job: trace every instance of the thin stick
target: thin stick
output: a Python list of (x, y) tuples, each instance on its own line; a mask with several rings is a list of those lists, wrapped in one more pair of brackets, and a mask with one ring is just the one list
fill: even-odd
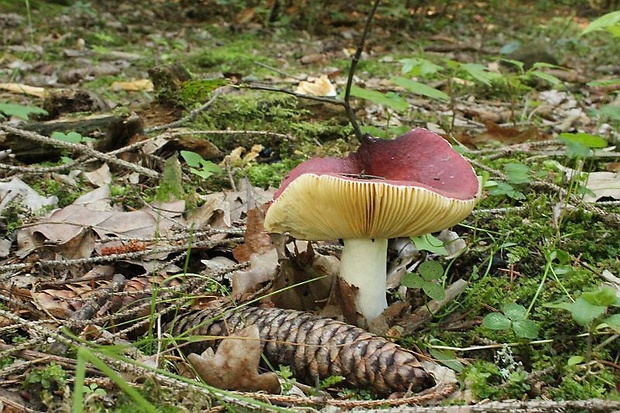
[(97, 151), (83, 144), (71, 143), (50, 138), (35, 132), (23, 130), (3, 123), (0, 128), (8, 132), (22, 137), (35, 142), (60, 148), (76, 152), (85, 154), (90, 157), (93, 157), (116, 166), (136, 172), (151, 178), (159, 178), (159, 173), (153, 170), (117, 158), (108, 154)]

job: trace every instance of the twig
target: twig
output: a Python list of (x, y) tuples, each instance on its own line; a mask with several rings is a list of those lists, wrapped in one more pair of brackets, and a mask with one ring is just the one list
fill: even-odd
[(35, 142), (85, 154), (103, 161), (141, 174), (151, 178), (159, 179), (159, 173), (150, 169), (117, 158), (108, 154), (97, 151), (85, 145), (66, 142), (50, 138), (35, 132), (23, 130), (6, 124), (0, 124), (0, 128), (8, 132), (22, 137)]
[(165, 130), (182, 125), (195, 119), (199, 114), (203, 112), (211, 106), (222, 92), (224, 91), (224, 87), (221, 87), (214, 90), (211, 99), (199, 107), (193, 110), (186, 116), (178, 120), (165, 125), (163, 125), (145, 129), (145, 133), (150, 133), (158, 131)]
[(243, 84), (236, 87), (255, 90), (262, 90), (275, 92), (287, 94), (303, 99), (311, 100), (343, 106), (346, 104), (343, 100), (327, 97), (302, 94), (297, 93), (293, 91), (264, 85), (252, 84)]
[(380, 0), (375, 0), (372, 8), (367, 18), (366, 23), (355, 54), (352, 59), (345, 90), (344, 105), (347, 115), (357, 137), (360, 142), (363, 140), (363, 136), (354, 112), (350, 104), (350, 97), (353, 80), (356, 69), (361, 57), (366, 39), (370, 31), (372, 21), (380, 3)]

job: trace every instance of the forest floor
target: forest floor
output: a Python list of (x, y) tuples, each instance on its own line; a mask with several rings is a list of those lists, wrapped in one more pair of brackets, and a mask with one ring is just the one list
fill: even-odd
[[(328, 411), (426, 406), (427, 411), (439, 411), (449, 405), (457, 411), (620, 411), (620, 191), (620, 43), (607, 30), (584, 32), (591, 21), (609, 11), (580, 6), (559, 6), (550, 2), (439, 2), (440, 6), (387, 4), (379, 6), (354, 73), (350, 100), (343, 96), (371, 7), (337, 2), (268, 2), (251, 8), (246, 1), (60, 2), (0, 0), (0, 28), (3, 38), (0, 72), (0, 397), (3, 412), (58, 411)], [(310, 157), (342, 157), (359, 148), (361, 132), (389, 140), (414, 128), (425, 128), (446, 138), (474, 167), (482, 186), (479, 203), (463, 222), (440, 233), (390, 240), (388, 258), (389, 309), (369, 326), (351, 317), (351, 289), (336, 289), (341, 243), (336, 240), (311, 243), (267, 235), (262, 225), (266, 208), (285, 175)], [(382, 381), (391, 363), (374, 365), (362, 384), (345, 374), (316, 374), (309, 368), (342, 362), (308, 350), (282, 360), (270, 345), (287, 345), (289, 331), (278, 331), (279, 309), (299, 310), (298, 321), (310, 314), (356, 323), (412, 354), (437, 381), (429, 390), (386, 388)], [(252, 332), (232, 331), (239, 314), (249, 317), (255, 307), (275, 314), (256, 321), (265, 348), (253, 346)], [(344, 343), (329, 323), (311, 317), (309, 326), (285, 327), (320, 334), (322, 347)], [(214, 356), (186, 357), (187, 349), (213, 337), (218, 328), (231, 331)], [(349, 347), (337, 355), (361, 366), (372, 357)]]

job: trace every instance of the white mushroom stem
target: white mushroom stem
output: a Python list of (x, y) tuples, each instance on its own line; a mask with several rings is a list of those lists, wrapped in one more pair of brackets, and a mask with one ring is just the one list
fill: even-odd
[(349, 284), (358, 288), (356, 299), (356, 310), (364, 316), (369, 323), (387, 308), (386, 288), (386, 268), (388, 239), (344, 239), (344, 246), (341, 256), (340, 277)]

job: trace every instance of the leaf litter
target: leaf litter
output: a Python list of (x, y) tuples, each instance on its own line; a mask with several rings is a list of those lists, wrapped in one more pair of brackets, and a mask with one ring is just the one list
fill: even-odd
[[(231, 180), (232, 190), (196, 194), (202, 203), (198, 209), (188, 208), (186, 202), (143, 204), (140, 209), (120, 208), (110, 198), (110, 185), (127, 165), (106, 161), (97, 169), (84, 170), (84, 178), (100, 189), (48, 214), (43, 214), (17, 231), (2, 269), (3, 280), (2, 298), (19, 317), (19, 324), (34, 344), (43, 344), (41, 332), (31, 320), (46, 320), (54, 327), (60, 319), (71, 325), (71, 329), (107, 344), (104, 333), (110, 333), (139, 354), (132, 340), (148, 329), (152, 297), (163, 302), (191, 300), (192, 304), (183, 308), (177, 330), (180, 337), (194, 327), (215, 330), (222, 336), (217, 352), (195, 357), (204, 380), (216, 386), (245, 391), (276, 391), (273, 373), (258, 373), (261, 354), (277, 364), (292, 363), (299, 378), (312, 385), (343, 370), (325, 372), (324, 368), (336, 368), (328, 345), (324, 353), (305, 354), (305, 345), (291, 346), (284, 334), (312, 334), (320, 340), (332, 340), (344, 325), (301, 313), (288, 312), (280, 307), (317, 311), (325, 315), (355, 319), (345, 314), (356, 291), (333, 285), (338, 265), (338, 244), (328, 243), (307, 246), (284, 239), (274, 242), (261, 229), (260, 210), (256, 208), (269, 200), (272, 193), (242, 181)], [(532, 91), (530, 97), (543, 103), (529, 112), (525, 109), (518, 123), (513, 109), (504, 103), (472, 98), (454, 105), (418, 97), (406, 99), (423, 115), (436, 114), (425, 125), (446, 133), (446, 118), (459, 128), (454, 136), (484, 160), (510, 153), (541, 157), (564, 152), (554, 139), (558, 133), (580, 129), (598, 132), (598, 119), (582, 109), (572, 92)], [(103, 65), (101, 71), (73, 67), (85, 56), (92, 67), (94, 52), (112, 60), (113, 66), (127, 68), (130, 78), (109, 83), (108, 106), (132, 106), (132, 102), (149, 100), (149, 84), (133, 64), (142, 54), (108, 50), (92, 50), (92, 44), (77, 41), (81, 48), (64, 50), (71, 61), (53, 64), (64, 73), (59, 78), (87, 89), (87, 81), (120, 73), (118, 69)], [(350, 57), (351, 40), (360, 33), (354, 29), (342, 29), (342, 39), (330, 45), (319, 42), (304, 42), (300, 55), (301, 71), (331, 73), (316, 83), (306, 83), (296, 92), (332, 97), (335, 84), (342, 87), (345, 82), (331, 66), (340, 56)], [(447, 303), (424, 303), (416, 310), (407, 306), (420, 300), (413, 291), (400, 288), (397, 293), (405, 295), (405, 301), (394, 305), (387, 314), (399, 320), (407, 335), (416, 335), (420, 327), (466, 288), (458, 281), (449, 285), (456, 291)], [(396, 127), (408, 124), (412, 119), (384, 104), (368, 104), (358, 107), (360, 116), (370, 125)], [(380, 395), (389, 395), (394, 389), (366, 373), (393, 378), (381, 360), (358, 376), (345, 369), (349, 386), (373, 388)], [(590, 172), (586, 186), (597, 199), (618, 200), (615, 177), (596, 182), (602, 172)], [(446, 247), (454, 246), (447, 256), (456, 256), (456, 271), (462, 274), (468, 251), (462, 246), (468, 235), (462, 228), (445, 236)], [(229, 300), (249, 301), (260, 300), (263, 308), (249, 307), (226, 313), (224, 318), (199, 327), (200, 320), (213, 318), (213, 307), (229, 304)], [(236, 147), (227, 157), (229, 164), (240, 165), (260, 160), (264, 147)], [(371, 76), (365, 79), (356, 78), (369, 89), (404, 93), (385, 78)], [(398, 281), (399, 273), (428, 258), (424, 250), (418, 255), (406, 255), (393, 271)], [(6, 82), (6, 91), (46, 96), (46, 88)], [(149, 149), (131, 159), (158, 170), (157, 149)], [(54, 198), (39, 196), (22, 186), (23, 198), (31, 200), (33, 212)], [(35, 78), (40, 85), (55, 85), (55, 71), (39, 67)], [(271, 74), (263, 76), (275, 84), (293, 85), (308, 75), (278, 77)], [(249, 319), (255, 319), (261, 341), (252, 331), (250, 340), (237, 330)], [(311, 326), (297, 329), (278, 329), (269, 323), (291, 319)], [(367, 355), (352, 351), (335, 360), (352, 359), (355, 368), (367, 361)], [(432, 371), (438, 365), (420, 356), (414, 372)], [(257, 13), (249, 11), (236, 21), (256, 27)], [(595, 205), (587, 211), (608, 219), (613, 229), (613, 216)], [(588, 103), (604, 101), (606, 90), (593, 89)], [(381, 45), (373, 45), (363, 57), (368, 60), (381, 55)], [(506, 179), (500, 168), (486, 167), (491, 179)], [(136, 170), (132, 178), (124, 177), (118, 182), (144, 185)], [(235, 366), (218, 382), (210, 381), (223, 370), (222, 366)], [(527, 121), (540, 114), (543, 127), (532, 127)], [(168, 319), (173, 306), (164, 306), (157, 314)], [(165, 36), (179, 40), (183, 34), (171, 29)], [(212, 281), (231, 289), (230, 295), (217, 290)], [(299, 351), (299, 357), (281, 357), (281, 352)], [(601, 129), (613, 143), (614, 128)], [(570, 181), (576, 169), (560, 169)], [(460, 79), (455, 84), (469, 88), (473, 81)], [(376, 35), (390, 35), (386, 27), (377, 27)], [(470, 246), (474, 255), (485, 246), (481, 244)], [(403, 397), (403, 403), (415, 403), (421, 399)], [(347, 407), (374, 406), (353, 401)], [(374, 343), (369, 333), (352, 330)], [(440, 400), (444, 395), (437, 390), (430, 399)], [(380, 346), (397, 347), (389, 341), (381, 341)], [(496, 213), (482, 208), (478, 216)], [(207, 268), (186, 260), (189, 255)], [(610, 280), (613, 274), (605, 268), (604, 275)], [(398, 385), (397, 390), (406, 392), (411, 389)], [(398, 328), (389, 331), (400, 339)], [(166, 137), (156, 147), (165, 148)], [(7, 323), (16, 321), (6, 313)], [(432, 376), (438, 381), (441, 374), (433, 372)], [(292, 57), (287, 50), (282, 60)], [(439, 349), (430, 346), (433, 356)], [(376, 400), (382, 404), (399, 402)], [(462, 397), (474, 403), (477, 398)], [(245, 384), (259, 384), (253, 389)]]

